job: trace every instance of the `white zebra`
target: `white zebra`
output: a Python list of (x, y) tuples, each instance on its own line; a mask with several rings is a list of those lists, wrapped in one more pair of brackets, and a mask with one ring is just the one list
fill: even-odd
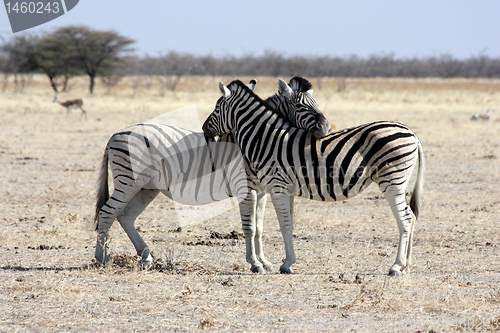
[[(283, 273), (293, 273), (291, 267), (296, 258), (293, 246), (293, 206), (294, 196), (303, 196), (314, 200), (327, 201), (346, 200), (358, 194), (373, 182), (377, 184), (385, 196), (397, 221), (400, 235), (398, 251), (395, 262), (389, 270), (389, 275), (401, 275), (411, 263), (411, 250), (414, 225), (419, 213), (422, 197), (424, 170), (424, 157), (422, 147), (416, 135), (404, 125), (386, 121), (367, 124), (336, 132), (319, 139), (304, 130), (291, 127), (287, 120), (270, 108), (255, 94), (239, 81), (234, 81), (227, 87), (220, 83), (221, 98), (203, 125), (204, 133), (208, 136), (217, 136), (232, 132), (247, 162), (248, 187), (259, 194), (269, 192), (277, 214), (285, 244), (286, 258), (279, 270)], [(406, 201), (406, 190), (417, 159), (419, 163), (418, 174), (410, 205)], [(242, 223), (246, 238), (252, 238), (256, 222), (243, 216)], [(260, 261), (247, 252), (247, 260), (252, 266), (252, 270), (258, 269)]]
[[(247, 189), (245, 172), (239, 173), (236, 165), (226, 169), (241, 153), (239, 147), (235, 145), (233, 135), (222, 136), (217, 143), (205, 144), (205, 136), (201, 133), (161, 124), (139, 124), (124, 129), (112, 135), (106, 147), (102, 161), (98, 184), (95, 221), (98, 235), (95, 254), (96, 259), (103, 264), (111, 263), (108, 247), (108, 230), (117, 217), (142, 260), (147, 265), (151, 264), (152, 258), (149, 248), (135, 228), (134, 223), (136, 219), (149, 204), (160, 192), (178, 202), (201, 205), (223, 199), (243, 192), (245, 199)], [(330, 128), (329, 123), (318, 108), (318, 103), (312, 96), (312, 85), (306, 80), (296, 76), (288, 84), (282, 80), (278, 81), (279, 94), (273, 96), (268, 99), (269, 104), (297, 126), (310, 130), (315, 135), (319, 137), (326, 135)], [(273, 269), (271, 263), (265, 259), (261, 244), (263, 219), (266, 197), (252, 193), (253, 200), (247, 200), (239, 206), (242, 216), (256, 218), (256, 233), (252, 239), (246, 241), (248, 251), (260, 259), (260, 271)], [(114, 193), (109, 197), (108, 182), (108, 163), (113, 173)], [(251, 91), (255, 88), (256, 80), (251, 80), (248, 86)], [(217, 174), (211, 171), (221, 169), (225, 171)], [(229, 183), (234, 184), (233, 188), (228, 187)]]

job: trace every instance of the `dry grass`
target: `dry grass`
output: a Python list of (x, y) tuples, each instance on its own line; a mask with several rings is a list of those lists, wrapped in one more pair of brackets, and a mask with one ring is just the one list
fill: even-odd
[[(133, 331), (193, 331), (202, 329), (228, 331), (344, 331), (352, 327), (355, 331), (455, 331), (470, 327), (500, 327), (500, 269), (498, 224), (500, 217), (500, 114), (494, 113), (489, 122), (470, 122), (470, 116), (494, 107), (500, 112), (500, 80), (430, 79), (345, 79), (345, 89), (339, 92), (338, 79), (314, 79), (315, 95), (327, 117), (340, 128), (381, 119), (401, 121), (414, 130), (422, 141), (428, 164), (426, 179), (424, 209), (416, 228), (412, 272), (400, 278), (389, 278), (385, 275), (394, 260), (397, 242), (397, 226), (387, 205), (375, 186), (350, 201), (328, 204), (297, 199), (296, 208), (295, 247), (298, 258), (294, 275), (252, 275), (246, 262), (244, 240), (209, 237), (241, 230), (237, 208), (205, 223), (178, 228), (173, 203), (160, 196), (135, 223), (158, 260), (153, 270), (145, 270), (137, 264), (132, 245), (117, 222), (111, 229), (111, 245), (116, 265), (108, 268), (96, 267), (93, 263), (95, 236), (91, 224), (98, 167), (107, 140), (115, 130), (194, 103), (202, 120), (211, 110), (218, 96), (217, 81), (229, 82), (232, 78), (204, 77), (183, 77), (175, 91), (161, 92), (158, 79), (126, 78), (110, 89), (98, 85), (96, 95), (88, 96), (86, 79), (72, 79), (69, 93), (59, 95), (60, 99), (85, 98), (89, 121), (78, 121), (78, 115), (66, 120), (65, 109), (51, 102), (53, 95), (45, 77), (35, 76), (23, 92), (14, 92), (11, 85), (0, 96), (0, 158), (3, 171), (0, 177), (1, 262), (0, 277), (0, 331), (91, 331), (102, 329), (112, 332)], [(284, 256), (284, 248), (273, 207), (269, 202), (265, 227), (265, 251), (277, 268)], [(267, 97), (277, 90), (277, 78), (258, 78), (257, 93)]]

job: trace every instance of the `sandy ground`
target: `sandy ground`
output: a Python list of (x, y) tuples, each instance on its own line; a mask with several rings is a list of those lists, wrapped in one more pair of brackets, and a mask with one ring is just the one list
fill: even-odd
[[(293, 275), (252, 275), (245, 260), (244, 239), (211, 239), (214, 232), (224, 235), (241, 230), (237, 208), (201, 223), (179, 227), (173, 203), (162, 197), (157, 198), (135, 223), (156, 257), (156, 269), (145, 271), (136, 264), (133, 247), (117, 222), (111, 229), (111, 246), (116, 264), (108, 268), (96, 267), (93, 262), (95, 235), (92, 226), (96, 179), (103, 150), (110, 135), (122, 128), (188, 105), (195, 105), (202, 120), (209, 114), (218, 97), (218, 80), (229, 83), (232, 78), (206, 77), (183, 77), (175, 91), (161, 91), (158, 78), (126, 78), (115, 87), (97, 86), (95, 95), (87, 94), (85, 78), (70, 80), (70, 91), (59, 96), (60, 100), (84, 97), (89, 120), (79, 120), (79, 111), (67, 118), (61, 106), (51, 103), (53, 94), (44, 76), (35, 76), (23, 90), (15, 92), (11, 82), (0, 96), (0, 224), (0, 331), (42, 332), (97, 331), (194, 331), (204, 329), (223, 331), (274, 331), (438, 332), (500, 329), (500, 134), (500, 80), (430, 79), (346, 79), (344, 90), (337, 79), (313, 79), (314, 94), (327, 118), (340, 129), (376, 120), (396, 120), (408, 125), (420, 137), (427, 160), (427, 169), (423, 211), (415, 229), (413, 265), (409, 274), (393, 279), (386, 275), (395, 258), (398, 234), (395, 220), (376, 186), (345, 202), (328, 203), (296, 199), (295, 245), (297, 257)], [(273, 206), (269, 201), (266, 214), (264, 246), (268, 257), (278, 268), (284, 256), (284, 247)], [(277, 79), (258, 78), (256, 92), (264, 98), (277, 91)], [(489, 121), (471, 122), (471, 115), (496, 107)]]

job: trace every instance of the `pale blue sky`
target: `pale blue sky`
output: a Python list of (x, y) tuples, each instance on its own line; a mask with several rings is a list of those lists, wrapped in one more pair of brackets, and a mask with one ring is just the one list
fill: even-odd
[[(58, 19), (28, 30), (29, 32), (48, 31), (55, 28), (72, 24), (83, 25), (102, 30), (114, 30), (137, 41), (135, 46), (137, 55), (165, 53), (172, 51), (202, 55), (224, 56), (228, 55), (239, 56), (245, 54), (261, 55), (265, 50), (271, 50), (287, 56), (299, 55), (334, 56), (346, 57), (354, 54), (363, 57), (394, 53), (397, 58), (436, 56), (446, 53), (461, 59), (482, 54), (496, 58), (500, 57), (500, 0), (413, 0), (383, 1), (371, 0), (327, 1), (305, 0), (272, 1), (266, 0), (241, 1), (237, 0), (198, 1), (182, 0), (171, 1), (165, 0), (81, 0), (74, 9)], [(0, 7), (0, 34), (4, 38), (13, 37), (5, 10)]]

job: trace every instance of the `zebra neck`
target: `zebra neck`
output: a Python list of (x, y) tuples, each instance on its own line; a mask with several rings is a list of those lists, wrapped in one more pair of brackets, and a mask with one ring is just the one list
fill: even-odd
[(266, 138), (269, 137), (270, 133), (287, 129), (291, 126), (286, 117), (284, 117), (258, 96), (251, 91), (241, 82), (236, 82), (229, 85), (230, 89), (233, 88), (234, 93), (228, 102), (229, 111), (228, 120), (231, 124), (231, 130), (234, 134), (237, 142), (247, 158), (255, 157), (252, 152), (257, 147), (267, 145)]
[(262, 103), (257, 103), (255, 104), (246, 102), (242, 108), (238, 108), (238, 112), (235, 113), (235, 121), (234, 134), (239, 145), (246, 156), (255, 158), (254, 153), (253, 153), (257, 147), (263, 147), (267, 145), (266, 138), (272, 133), (278, 131), (280, 132), (291, 127), (286, 118)]
[(289, 106), (286, 102), (285, 98), (280, 95), (276, 94), (266, 99), (265, 101), (269, 106), (271, 108), (277, 112), (279, 114), (288, 120), (291, 121), (290, 117), (289, 116)]
[[(235, 134), (237, 134), (238, 129), (243, 130), (247, 127), (259, 127), (263, 125), (272, 126), (271, 124), (280, 123), (280, 128), (283, 123), (288, 123), (287, 117), (283, 114), (252, 93), (240, 91), (240, 96), (235, 96), (234, 104), (231, 108), (235, 111), (233, 120), (235, 125)], [(273, 103), (273, 107), (278, 105)]]

